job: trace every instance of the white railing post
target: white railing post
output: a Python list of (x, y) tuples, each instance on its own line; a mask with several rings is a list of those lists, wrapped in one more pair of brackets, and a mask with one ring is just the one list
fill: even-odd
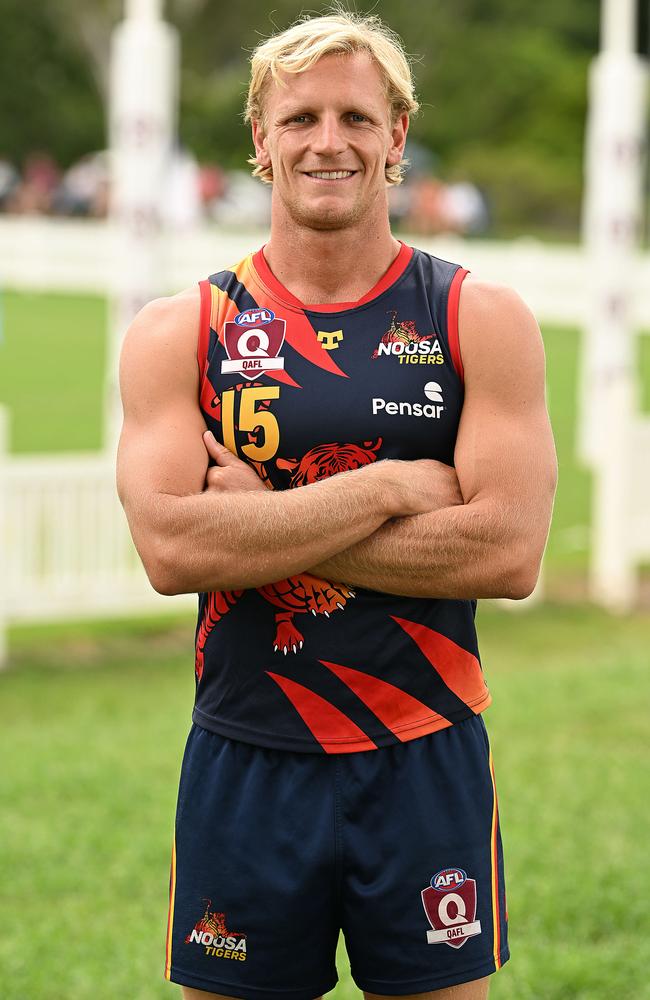
[(179, 45), (177, 31), (162, 19), (162, 0), (127, 0), (125, 8), (126, 17), (114, 30), (111, 47), (110, 96), (111, 195), (110, 213), (115, 229), (115, 242), (111, 280), (112, 301), (110, 313), (105, 392), (104, 446), (109, 455), (114, 454), (122, 420), (117, 378), (119, 354), (124, 333), (138, 311), (150, 300), (167, 291), (164, 272), (163, 221), (162, 210), (177, 128)]

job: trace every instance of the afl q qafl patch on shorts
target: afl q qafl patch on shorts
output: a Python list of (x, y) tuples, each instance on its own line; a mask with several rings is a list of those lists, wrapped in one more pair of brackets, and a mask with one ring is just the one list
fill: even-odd
[(312, 1000), (333, 989), (337, 981), (335, 958), (339, 930), (343, 931), (354, 983), (362, 990), (395, 996), (435, 990), (481, 978), (497, 970), (509, 958), (502, 852), (491, 754), (482, 716), (474, 716), (430, 735), (373, 751), (320, 755), (263, 748), (226, 738), (194, 725), (189, 735), (181, 773), (171, 877), (165, 976), (175, 983), (248, 1000)]

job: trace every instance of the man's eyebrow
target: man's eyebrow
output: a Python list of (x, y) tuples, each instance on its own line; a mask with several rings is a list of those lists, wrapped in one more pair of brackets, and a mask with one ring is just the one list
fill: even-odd
[(316, 114), (320, 109), (308, 100), (302, 102), (295, 101), (291, 104), (281, 105), (276, 109), (276, 117), (289, 117), (306, 114)]
[[(318, 109), (314, 106), (307, 103), (303, 104), (297, 104), (278, 107), (275, 114), (275, 118), (289, 118), (301, 115), (318, 113)], [(347, 113), (360, 114), (374, 120), (377, 116), (377, 112), (359, 105), (357, 101), (353, 100), (346, 105), (342, 105), (341, 109), (343, 113)]]
[(279, 107), (276, 112), (276, 117), (292, 117), (298, 115), (314, 113), (314, 108), (307, 104), (297, 105), (290, 105), (292, 106)]

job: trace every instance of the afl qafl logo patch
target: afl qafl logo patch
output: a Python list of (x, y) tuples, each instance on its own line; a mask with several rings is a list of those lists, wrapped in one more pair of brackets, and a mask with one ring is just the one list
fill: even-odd
[(457, 868), (448, 868), (440, 871), (431, 878), (431, 884), (421, 892), (423, 907), (432, 929), (427, 932), (427, 943), (432, 944), (444, 943), (456, 949), (460, 948), (468, 939), (481, 933), (481, 920), (476, 920), (477, 896), (476, 880), (468, 878), (464, 870)]
[(229, 359), (222, 361), (221, 374), (241, 373), (248, 379), (253, 379), (267, 371), (284, 370), (284, 360), (279, 354), (284, 341), (286, 324), (284, 319), (278, 318), (269, 310), (250, 310), (239, 314), (234, 322), (226, 322), (223, 328), (224, 346)]

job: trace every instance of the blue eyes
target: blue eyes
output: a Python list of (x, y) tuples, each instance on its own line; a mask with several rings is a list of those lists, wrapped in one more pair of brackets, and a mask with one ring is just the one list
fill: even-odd
[[(297, 115), (291, 118), (290, 122), (302, 124), (311, 118), (311, 116), (304, 114), (306, 115)], [(353, 121), (358, 122), (363, 122), (367, 121), (367, 117), (359, 113), (350, 113), (349, 116)]]

